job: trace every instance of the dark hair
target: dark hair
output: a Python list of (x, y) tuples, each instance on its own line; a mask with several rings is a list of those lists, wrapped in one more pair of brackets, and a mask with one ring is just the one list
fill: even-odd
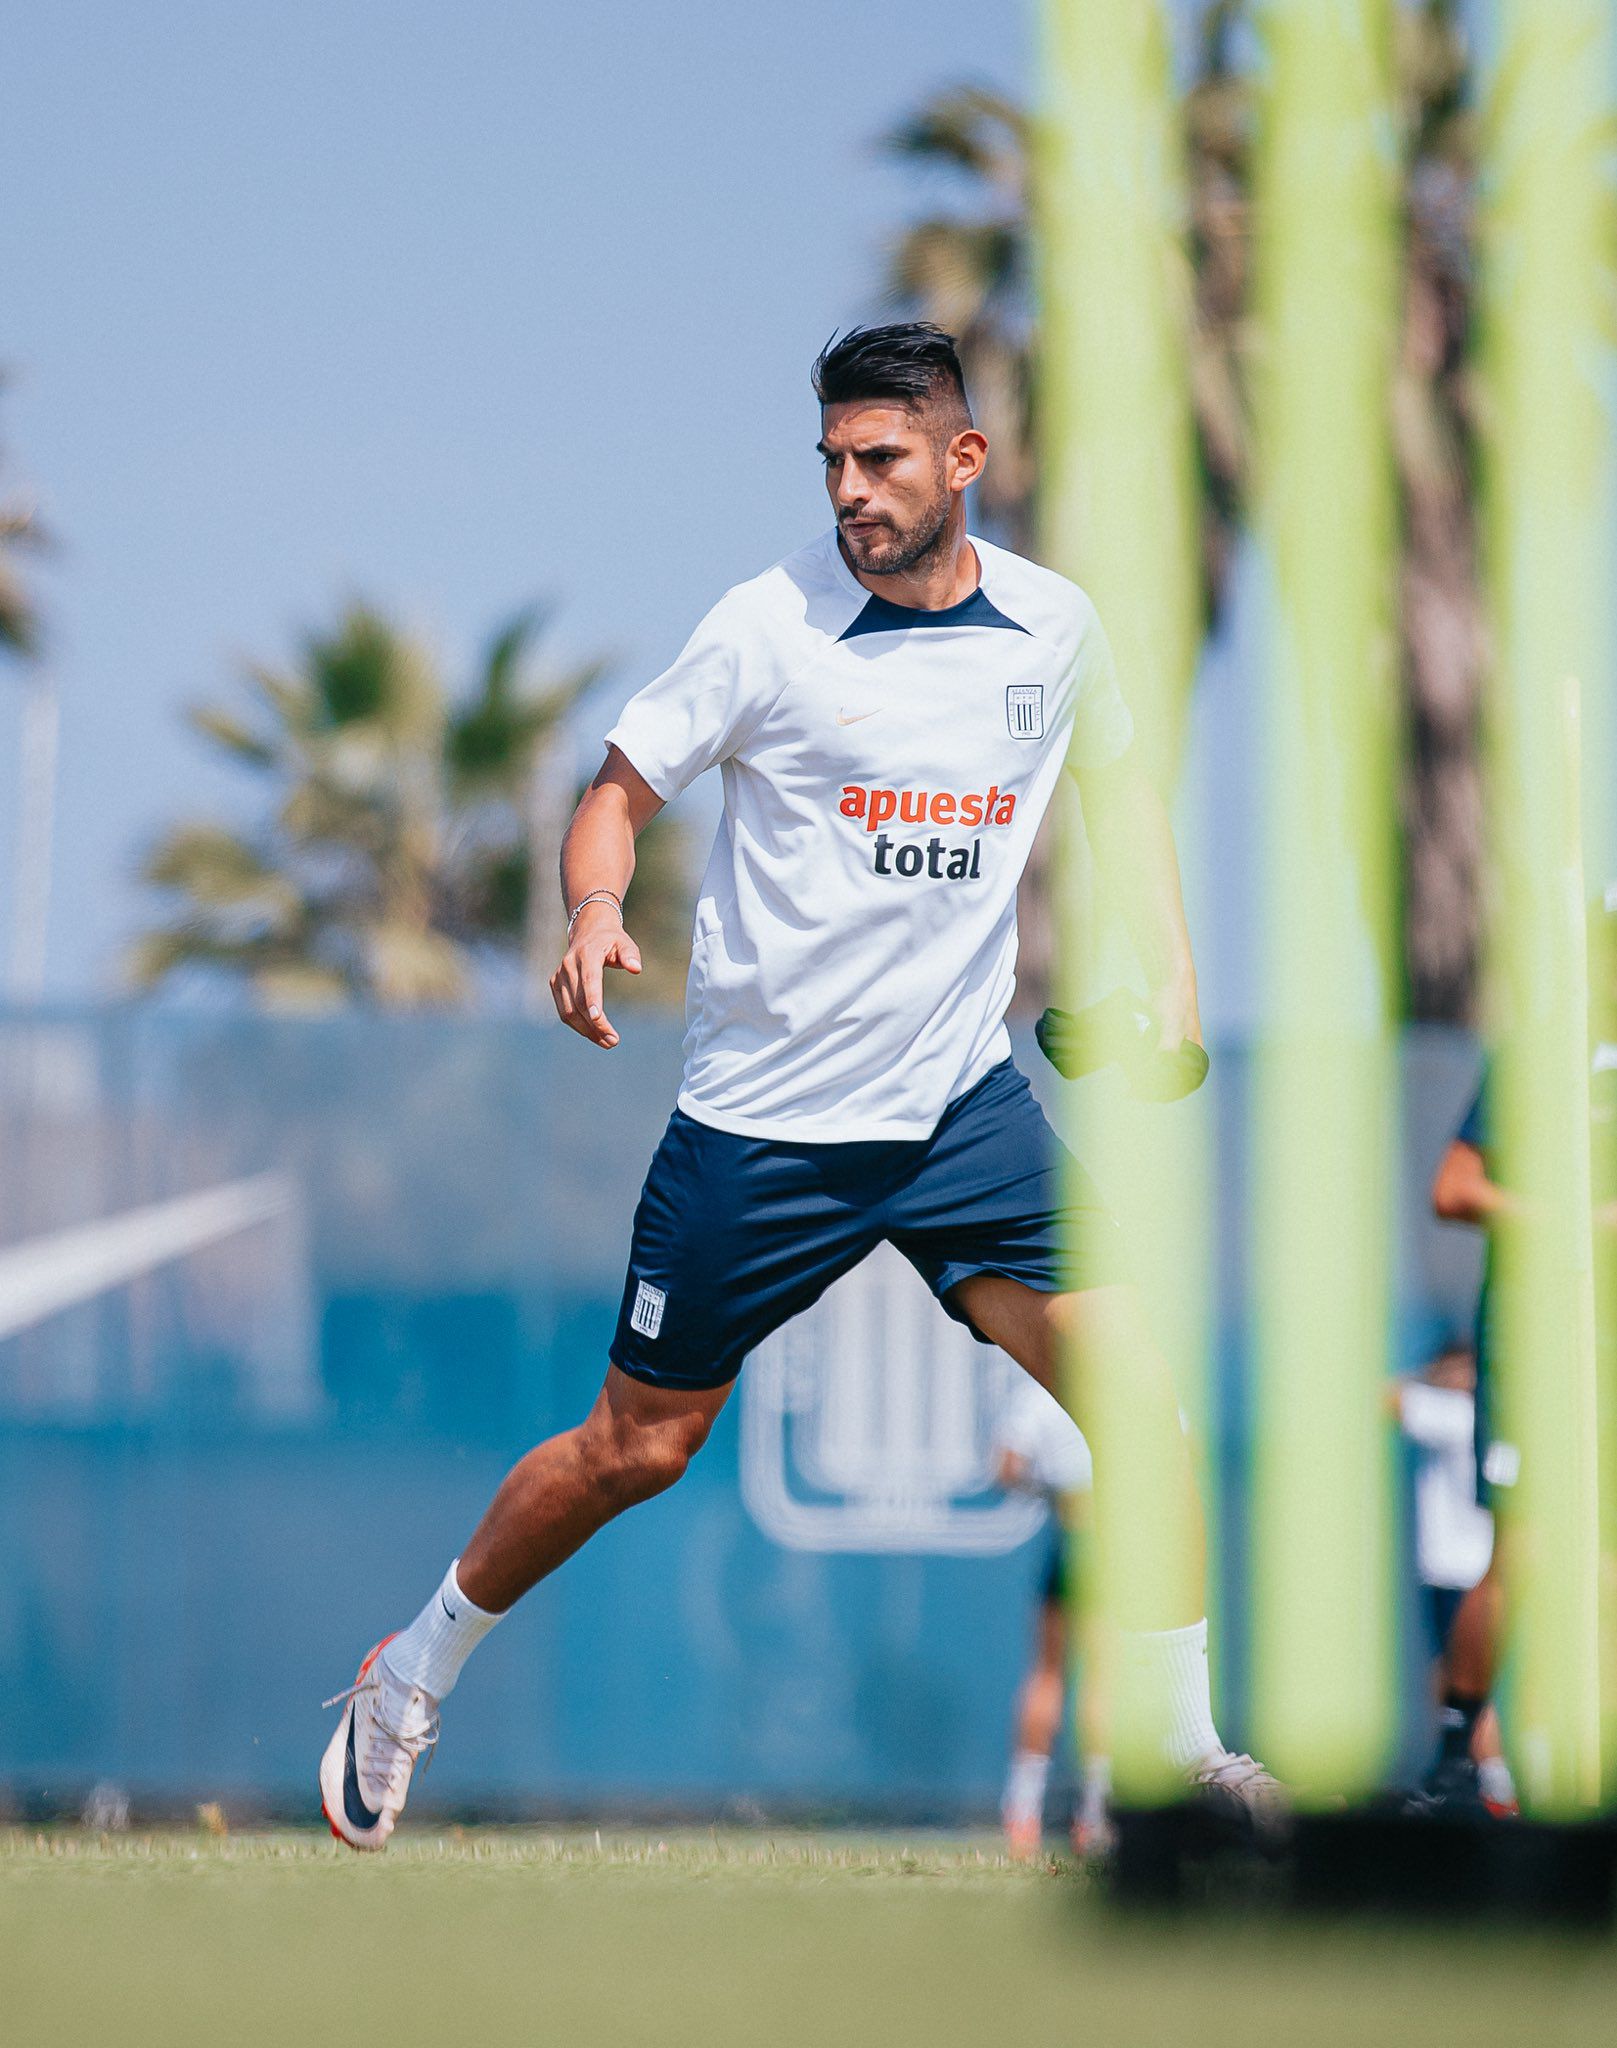
[(834, 334), (817, 357), (811, 372), (813, 387), (822, 405), (885, 398), (916, 407), (941, 394), (957, 400), (969, 420), (969, 403), (954, 337), (930, 322), (906, 322), (851, 329), (840, 337)]

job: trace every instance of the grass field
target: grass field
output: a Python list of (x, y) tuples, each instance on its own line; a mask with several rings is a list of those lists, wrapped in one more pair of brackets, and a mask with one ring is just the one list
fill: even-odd
[(1283, 1924), (1247, 1912), (1165, 1921), (1120, 1918), (1075, 1872), (1012, 1870), (992, 1842), (747, 1833), (601, 1836), (533, 1831), (406, 1834), (383, 1859), (356, 1859), (310, 1833), (133, 1835), (109, 1838), (66, 1831), (0, 1834), (0, 2039), (19, 2044), (277, 2044), (553, 2041), (566, 2044), (911, 2043), (923, 2048), (1024, 2042), (1309, 2048), (1610, 2043), (1617, 2028), (1617, 1939)]

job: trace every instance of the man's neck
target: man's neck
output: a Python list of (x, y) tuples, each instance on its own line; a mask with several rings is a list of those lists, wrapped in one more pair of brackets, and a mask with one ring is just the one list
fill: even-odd
[(979, 585), (981, 571), (979, 559), (966, 533), (963, 517), (958, 523), (952, 520), (939, 544), (911, 568), (887, 576), (865, 572), (852, 561), (839, 536), (837, 544), (849, 569), (863, 586), (892, 603), (915, 610), (944, 610), (967, 599)]

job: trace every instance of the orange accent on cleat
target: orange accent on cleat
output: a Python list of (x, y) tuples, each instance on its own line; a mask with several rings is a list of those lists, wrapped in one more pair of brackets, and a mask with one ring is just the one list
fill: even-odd
[(401, 1632), (393, 1631), (377, 1642), (363, 1660), (357, 1673), (356, 1684), (364, 1679), (380, 1654)]

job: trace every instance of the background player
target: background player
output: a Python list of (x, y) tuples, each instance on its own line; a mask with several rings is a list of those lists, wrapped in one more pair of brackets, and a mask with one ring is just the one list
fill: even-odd
[[(1515, 1198), (1493, 1176), (1488, 1073), (1439, 1165), (1432, 1189), (1433, 1210), (1442, 1219), (1481, 1227), (1489, 1234), (1476, 1328), (1476, 1451), (1479, 1502), (1497, 1508), (1519, 1478), (1520, 1452), (1495, 1429), (1493, 1294), (1495, 1239), (1517, 1208)], [(1442, 1802), (1466, 1802), (1482, 1790), (1471, 1760), (1475, 1733), (1496, 1683), (1502, 1648), (1509, 1552), (1508, 1517), (1497, 1513), (1494, 1549), (1487, 1573), (1459, 1604), (1444, 1657), (1444, 1692), (1439, 1749), (1426, 1781), (1427, 1795)], [(1617, 1247), (1617, 885), (1611, 885), (1590, 910), (1588, 948), (1591, 1001), (1590, 1095), (1594, 1246), (1598, 1341), (1607, 1346), (1617, 1311), (1614, 1258)]]
[[(1072, 1663), (1068, 1615), (1069, 1565), (1074, 1536), (1083, 1524), (1094, 1472), (1089, 1449), (1080, 1431), (1058, 1402), (1033, 1379), (1024, 1376), (1010, 1391), (996, 1423), (996, 1474), (1002, 1486), (1041, 1497), (1048, 1513), (1038, 1582), (1033, 1658), (1020, 1686), (1016, 1703), (1014, 1747), (1000, 1807), (1009, 1849), (1017, 1860), (1033, 1860), (1041, 1850), (1051, 1764), (1060, 1735)], [(1080, 1690), (1082, 1734), (1081, 1790), (1073, 1828), (1073, 1845), (1080, 1855), (1096, 1854), (1107, 1846), (1110, 1770), (1094, 1641), (1087, 1644)]]
[[(335, 1833), (357, 1848), (383, 1846), (466, 1657), (506, 1610), (617, 1513), (675, 1483), (706, 1437), (748, 1352), (885, 1239), (908, 1257), (947, 1310), (1048, 1385), (1069, 1348), (1086, 1432), (1097, 1453), (1097, 1536), (1116, 1563), (1119, 1713), (1182, 1783), (1254, 1826), (1278, 1818), (1275, 1781), (1220, 1743), (1209, 1708), (1202, 1517), (1173, 1387), (1127, 1282), (1117, 1231), (1080, 1169), (1063, 1155), (1010, 1055), (1003, 1018), (1014, 988), (1016, 887), (1062, 768), (1077, 776), (1093, 851), (1130, 925), (1166, 1048), (1200, 1040), (1195, 981), (1168, 819), (1138, 763), (1105, 635), (1086, 596), (1067, 580), (967, 534), (964, 503), (986, 460), (950, 337), (922, 324), (857, 331), (823, 352), (814, 372), (833, 531), (722, 598), (671, 668), (627, 705), (562, 847), (569, 939), (551, 986), (561, 1018), (601, 1049), (619, 1044), (603, 1001), (603, 970), (640, 971), (622, 916), (638, 830), (702, 771), (721, 768), (725, 806), (696, 909), (683, 1087), (642, 1193), (606, 1382), (588, 1418), (523, 1458), (413, 1624), (368, 1654), (321, 1765), (322, 1802)], [(1160, 1497), (1131, 1500), (1107, 1481), (1107, 1446), (1129, 1430), (1159, 1445)], [(691, 413), (692, 472), (706, 488), (728, 459), (722, 405)]]
[[(1490, 1233), (1476, 1320), (1474, 1437), (1478, 1503), (1491, 1508), (1497, 1490), (1514, 1486), (1519, 1473), (1519, 1451), (1495, 1436), (1492, 1358), (1493, 1233), (1514, 1207), (1511, 1195), (1491, 1178), (1488, 1169), (1487, 1082), (1485, 1076), (1438, 1168), (1432, 1187), (1433, 1211), (1443, 1220), (1474, 1225)], [(1436, 1804), (1461, 1807), (1481, 1801), (1480, 1777), (1474, 1755), (1478, 1725), (1488, 1708), (1497, 1676), (1502, 1636), (1505, 1532), (1496, 1519), (1495, 1541), (1487, 1571), (1458, 1603), (1442, 1658), (1439, 1745), (1422, 1790)]]
[[(1422, 1372), (1399, 1381), (1392, 1397), (1401, 1428), (1416, 1451), (1414, 1528), (1423, 1620), (1445, 1716), (1454, 1712), (1447, 1702), (1449, 1646), (1455, 1620), (1466, 1594), (1482, 1580), (1491, 1562), (1494, 1545), (1493, 1514), (1479, 1501), (1476, 1453), (1475, 1360), (1468, 1348), (1452, 1347), (1439, 1354)], [(1475, 1780), (1464, 1766), (1445, 1773), (1450, 1783), (1446, 1797), (1478, 1796), (1497, 1815), (1516, 1812), (1515, 1787), (1500, 1748), (1498, 1716), (1490, 1703), (1477, 1718), (1467, 1759), (1477, 1767)]]

